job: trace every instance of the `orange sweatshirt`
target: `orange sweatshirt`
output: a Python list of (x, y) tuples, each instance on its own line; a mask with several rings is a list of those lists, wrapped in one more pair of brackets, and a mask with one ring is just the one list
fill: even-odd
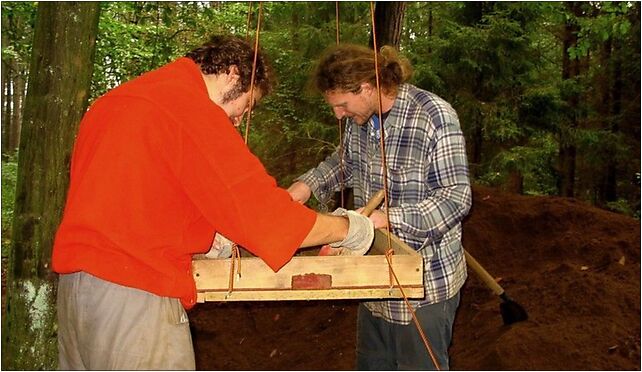
[(188, 58), (181, 58), (154, 71), (149, 72), (108, 92), (92, 105), (81, 122), (72, 157), (70, 185), (63, 218), (55, 239), (52, 261), (53, 270), (58, 273), (86, 272), (113, 283), (141, 289), (162, 296), (179, 298), (186, 308), (192, 308), (196, 299), (196, 290), (191, 271), (191, 255), (208, 251), (215, 232), (219, 232), (261, 258), (275, 271), (289, 261), (314, 224), (317, 214), (292, 200), (287, 191), (278, 187), (259, 161), (249, 150), (223, 110), (210, 100), (198, 65)]

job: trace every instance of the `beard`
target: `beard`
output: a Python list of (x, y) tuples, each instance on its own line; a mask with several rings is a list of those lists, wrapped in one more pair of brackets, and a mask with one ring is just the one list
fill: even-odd
[(222, 104), (225, 104), (235, 99), (236, 99), (246, 92), (244, 92), (240, 82), (236, 82), (238, 83), (234, 86), (224, 94), (222, 100)]
[(376, 112), (369, 112), (371, 113), (358, 114), (352, 115), (351, 120), (355, 123), (360, 126), (367, 124), (369, 120), (375, 113)]
[(352, 117), (352, 121), (358, 125), (361, 126), (367, 123), (369, 118), (370, 117), (364, 118), (365, 117), (358, 115), (360, 116), (356, 116)]

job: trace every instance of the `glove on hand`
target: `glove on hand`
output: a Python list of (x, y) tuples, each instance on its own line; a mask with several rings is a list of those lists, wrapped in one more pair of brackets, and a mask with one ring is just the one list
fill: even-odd
[(341, 251), (339, 255), (349, 255), (353, 256), (364, 255), (371, 247), (374, 237), (374, 226), (372, 221), (367, 217), (355, 211), (338, 208), (331, 214), (337, 216), (347, 216), (349, 220), (349, 230), (344, 240), (330, 244), (331, 247), (335, 248), (339, 247), (348, 248)]
[(234, 243), (219, 233), (217, 233), (212, 244), (211, 248), (209, 252), (204, 255), (208, 258), (215, 259), (225, 259), (231, 257)]

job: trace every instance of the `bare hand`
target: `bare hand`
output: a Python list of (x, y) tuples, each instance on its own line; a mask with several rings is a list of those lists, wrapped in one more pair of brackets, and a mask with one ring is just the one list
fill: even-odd
[(375, 210), (371, 213), (370, 218), (373, 222), (375, 228), (386, 228), (388, 225), (388, 220), (385, 211), (383, 211), (378, 209), (376, 210)]
[(343, 248), (342, 247), (334, 248), (329, 245), (326, 244), (321, 248), (318, 255), (321, 256), (335, 256), (340, 255), (343, 250)]
[(311, 195), (311, 191), (310, 187), (301, 181), (297, 181), (290, 186), (287, 190), (290, 194), (293, 200), (303, 204), (308, 201)]

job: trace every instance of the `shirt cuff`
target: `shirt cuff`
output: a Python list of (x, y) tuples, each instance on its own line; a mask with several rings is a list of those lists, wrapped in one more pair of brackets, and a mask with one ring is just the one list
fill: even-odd
[(299, 181), (304, 183), (310, 188), (313, 195), (319, 200), (320, 200), (321, 195), (319, 195), (320, 181), (319, 183), (318, 177), (315, 176), (315, 170), (314, 168), (295, 179), (295, 181)]

